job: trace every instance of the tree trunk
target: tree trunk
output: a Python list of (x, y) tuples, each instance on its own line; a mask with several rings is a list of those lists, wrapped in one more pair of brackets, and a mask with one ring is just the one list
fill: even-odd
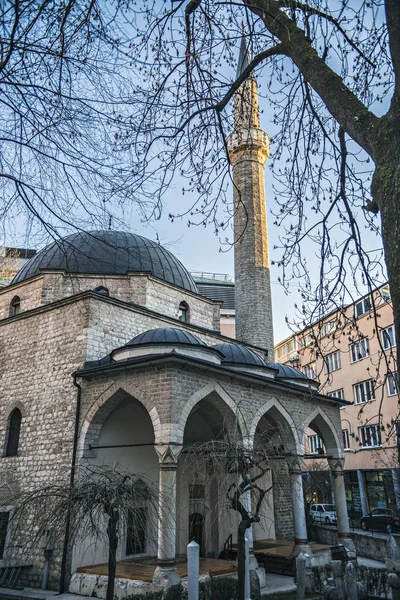
[(117, 511), (110, 511), (107, 530), (109, 547), (108, 568), (108, 580), (106, 600), (113, 600), (114, 596), (114, 592), (116, 569), (116, 554), (118, 543), (118, 537), (117, 532), (119, 516)]
[(251, 522), (246, 520), (242, 520), (238, 528), (237, 558), (238, 570), (238, 600), (245, 600), (245, 537), (247, 529), (251, 526)]

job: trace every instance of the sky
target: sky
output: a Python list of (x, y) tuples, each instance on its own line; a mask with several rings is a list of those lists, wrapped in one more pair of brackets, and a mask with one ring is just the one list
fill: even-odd
[[(159, 220), (148, 223), (142, 222), (140, 216), (135, 212), (134, 207), (126, 209), (122, 218), (123, 226), (119, 225), (115, 228), (128, 230), (158, 241), (169, 249), (185, 266), (191, 272), (200, 272), (227, 274), (234, 277), (234, 250), (232, 246), (221, 244), (220, 239), (216, 236), (212, 224), (206, 228), (199, 226), (187, 227), (186, 218), (175, 218), (172, 223), (168, 218), (168, 212), (176, 213), (183, 210), (182, 205), (188, 200), (179, 193), (180, 186), (178, 182), (166, 192), (164, 216)], [(295, 305), (301, 305), (301, 298), (295, 281), (289, 288), (288, 295), (278, 280), (281, 274), (279, 266), (271, 265), (271, 280), (275, 344), (290, 335), (291, 331), (286, 324), (285, 316), (293, 320), (295, 312)], [(267, 161), (265, 169), (265, 183), (266, 191), (269, 245), (271, 261), (279, 261), (282, 251), (273, 249), (275, 245), (279, 245), (279, 236), (283, 232), (272, 224), (274, 219), (270, 213), (274, 208), (272, 172)], [(275, 133), (272, 121), (273, 112), (268, 103), (268, 99), (260, 97), (261, 128), (269, 134)], [(307, 261), (314, 282), (318, 284), (318, 258), (309, 251)], [(13, 238), (6, 240), (7, 245), (25, 245), (22, 226)], [(369, 243), (374, 247), (379, 244), (371, 233)], [(222, 236), (232, 238), (232, 232), (229, 228)], [(271, 148), (271, 156), (274, 152), (273, 142)]]

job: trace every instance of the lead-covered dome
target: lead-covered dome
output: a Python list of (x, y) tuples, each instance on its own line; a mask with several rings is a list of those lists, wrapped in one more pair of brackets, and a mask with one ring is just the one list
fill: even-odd
[(157, 278), (197, 294), (197, 287), (189, 272), (175, 256), (156, 242), (133, 233), (110, 231), (91, 231), (74, 233), (47, 246), (35, 255), (15, 276), (12, 283), (18, 283), (36, 275), (45, 270), (60, 270), (76, 274), (124, 275), (130, 272), (142, 272), (149, 273)]
[(221, 343), (223, 344), (214, 345), (213, 347), (223, 353), (225, 358), (224, 357), (223, 363), (246, 364), (261, 367), (266, 367), (267, 365), (263, 358), (260, 355), (246, 347), (233, 343)]
[(289, 379), (301, 379), (306, 380), (308, 379), (305, 374), (304, 374), (299, 370), (289, 365), (278, 363), (269, 363), (268, 367), (269, 366), (277, 370), (276, 378)]
[(173, 328), (158, 328), (149, 330), (139, 334), (126, 344), (126, 346), (131, 346), (149, 344), (187, 344), (205, 346), (207, 345), (199, 338), (190, 332), (181, 329)]

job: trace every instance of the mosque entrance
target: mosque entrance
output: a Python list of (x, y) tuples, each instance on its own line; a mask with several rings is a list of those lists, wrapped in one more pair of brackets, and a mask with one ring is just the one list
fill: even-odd
[(204, 515), (197, 512), (189, 514), (189, 542), (194, 541), (199, 545), (200, 556), (204, 556), (204, 530), (205, 520)]

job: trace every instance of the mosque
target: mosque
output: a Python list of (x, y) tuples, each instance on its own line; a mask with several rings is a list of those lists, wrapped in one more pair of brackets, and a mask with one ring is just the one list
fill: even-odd
[[(234, 95), (234, 130), (228, 141), (234, 184), (236, 342), (220, 334), (220, 303), (201, 296), (190, 273), (172, 253), (153, 241), (129, 232), (103, 231), (76, 232), (45, 247), (24, 265), (10, 285), (0, 290), (1, 397), (0, 412), (0, 439), (4, 449), (0, 462), (0, 549), (2, 562), (23, 559), (27, 565), (20, 577), (26, 585), (41, 586), (45, 564), (44, 545), (24, 554), (24, 530), (10, 533), (11, 494), (70, 477), (71, 470), (81, 464), (119, 464), (134, 473), (146, 473), (158, 488), (161, 503), (171, 508), (144, 522), (142, 530), (121, 537), (118, 549), (118, 561), (154, 556), (153, 580), (168, 585), (179, 578), (177, 557), (185, 555), (188, 542), (196, 538), (206, 559), (217, 561), (230, 534), (235, 542), (235, 524), (215, 515), (220, 481), (201, 467), (189, 474), (182, 467), (182, 451), (191, 444), (220, 438), (227, 423), (234, 423), (245, 444), (252, 448), (263, 436), (286, 430), (283, 441), (286, 459), (267, 475), (269, 491), (265, 501), (270, 518), (252, 526), (251, 543), (263, 540), (290, 541), (293, 555), (308, 547), (302, 483), (305, 432), (309, 426), (322, 438), (333, 477), (338, 520), (338, 536), (351, 545), (343, 476), (343, 453), (338, 399), (318, 394), (318, 384), (293, 368), (273, 363), (273, 333), (264, 180), (264, 166), (269, 154), (269, 138), (260, 128), (256, 80), (251, 76)], [(59, 590), (60, 580), (72, 580), (83, 570), (89, 574), (92, 566), (107, 562), (107, 546), (68, 545), (66, 567), (62, 560), (64, 540), (56, 540), (49, 567), (48, 587)], [(238, 73), (248, 64), (247, 49), (242, 41)]]

